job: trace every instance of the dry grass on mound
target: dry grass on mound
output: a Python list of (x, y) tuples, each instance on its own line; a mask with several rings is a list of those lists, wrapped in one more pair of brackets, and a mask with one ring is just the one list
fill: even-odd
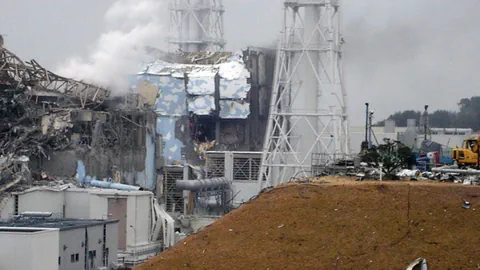
[[(460, 185), (407, 183), (358, 183), (335, 181), (328, 184), (290, 184), (263, 194), (258, 198), (224, 217), (201, 232), (186, 239), (138, 268), (142, 270), (179, 269), (381, 269), (404, 269), (412, 261), (419, 257), (425, 257), (431, 269), (479, 269), (480, 261), (480, 188)], [(472, 208), (468, 210), (462, 208), (463, 198), (472, 203)]]

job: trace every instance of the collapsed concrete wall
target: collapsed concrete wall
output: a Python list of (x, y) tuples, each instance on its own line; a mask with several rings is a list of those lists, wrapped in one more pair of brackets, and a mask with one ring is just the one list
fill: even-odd
[(140, 95), (129, 94), (119, 97), (110, 97), (110, 90), (59, 76), (43, 68), (35, 61), (25, 62), (0, 44), (0, 139), (0, 191), (11, 191), (19, 184), (35, 184), (36, 180), (45, 180), (53, 183), (57, 180), (72, 180), (76, 173), (78, 160), (85, 164), (87, 174), (98, 179), (113, 178), (119, 182), (138, 185), (150, 190), (155, 189), (156, 179), (155, 157), (156, 141), (156, 118), (151, 109), (155, 102), (158, 90), (147, 86), (141, 88)]
[(111, 178), (118, 182), (133, 185), (137, 185), (149, 190), (154, 190), (156, 185), (155, 160), (155, 118), (152, 112), (135, 110), (133, 111), (109, 111), (103, 121), (93, 121), (94, 117), (80, 117), (81, 121), (72, 122), (71, 145), (68, 149), (51, 153), (46, 157), (41, 156), (32, 159), (30, 166), (33, 174), (56, 178), (72, 178), (76, 176), (78, 160), (85, 164), (86, 174), (97, 179), (104, 179)]

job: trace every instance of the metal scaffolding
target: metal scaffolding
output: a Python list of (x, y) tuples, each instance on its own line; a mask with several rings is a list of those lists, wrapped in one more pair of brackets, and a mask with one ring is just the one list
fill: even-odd
[(174, 48), (184, 52), (217, 51), (223, 51), (225, 46), (223, 20), (223, 15), (225, 11), (222, 0), (171, 0), (170, 5), (171, 29), (173, 32), (169, 40), (169, 44)]
[(319, 153), (337, 158), (349, 155), (349, 135), (347, 101), (342, 64), (343, 53), (342, 48), (343, 38), (340, 32), (342, 19), (339, 0), (297, 0), (299, 1), (284, 1), (284, 29), (282, 35), (282, 39), (279, 43), (268, 125), (264, 143), (261, 167), (258, 179), (260, 189), (264, 187), (262, 180), (267, 179), (266, 186), (274, 186), (289, 181), (293, 178), (302, 178), (311, 176), (312, 154)]

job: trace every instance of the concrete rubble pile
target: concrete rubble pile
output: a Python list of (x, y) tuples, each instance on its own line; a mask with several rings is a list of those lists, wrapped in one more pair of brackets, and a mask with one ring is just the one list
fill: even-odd
[(431, 171), (424, 171), (417, 169), (397, 169), (394, 173), (395, 179), (389, 179), (385, 178), (385, 174), (380, 167), (372, 166), (364, 162), (357, 161), (351, 161), (353, 162), (340, 161), (321, 166), (321, 170), (314, 166), (313, 169), (313, 177), (334, 176), (341, 177), (345, 176), (355, 178), (360, 181), (369, 180), (392, 180), (415, 181), (432, 181), (445, 182), (468, 185), (480, 185), (480, 170), (469, 168), (461, 168), (457, 165), (451, 165), (433, 168)]
[(359, 181), (364, 180), (380, 180), (382, 175), (381, 170), (379, 167), (370, 166), (366, 163), (362, 162), (358, 161), (340, 161), (324, 165), (321, 166), (321, 170), (318, 170), (318, 166), (313, 166), (313, 177), (320, 177), (331, 176), (344, 177), (342, 176), (357, 178)]
[[(65, 134), (66, 128), (71, 127), (69, 116), (70, 109), (57, 108), (50, 110), (46, 110), (34, 103), (29, 101), (27, 96), (23, 93), (18, 93), (10, 97), (4, 91), (0, 103), (1, 108), (0, 115), (0, 153), (5, 156), (11, 154), (18, 156), (24, 155), (28, 156), (33, 155), (41, 155), (46, 156), (48, 152), (64, 149), (68, 145), (69, 140)], [(53, 115), (54, 119), (45, 125), (45, 132), (42, 132), (41, 126), (42, 118), (47, 115)]]
[(23, 156), (15, 158), (11, 154), (6, 157), (2, 156), (0, 159), (0, 193), (8, 190), (13, 187), (19, 183), (23, 180), (27, 180), (31, 179), (30, 171), (27, 164), (29, 160), (27, 156)]
[(411, 170), (405, 169), (399, 171), (396, 175), (402, 180), (408, 180), (421, 181), (430, 180), (442, 182), (447, 182), (459, 184), (470, 185), (480, 185), (480, 171), (472, 168), (465, 168), (461, 169), (456, 165), (449, 165), (451, 166), (446, 166), (434, 168), (430, 171)]

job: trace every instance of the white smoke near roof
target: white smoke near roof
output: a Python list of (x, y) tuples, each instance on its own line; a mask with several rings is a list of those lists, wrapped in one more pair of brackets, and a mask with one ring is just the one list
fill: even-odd
[(77, 79), (111, 89), (113, 95), (126, 93), (129, 87), (128, 82), (128, 76), (134, 74), (138, 71), (141, 64), (149, 59), (145, 50), (147, 46), (161, 46), (164, 39), (162, 33), (164, 30), (162, 18), (162, 13), (165, 10), (163, 1), (153, 0), (117, 0), (106, 12), (104, 18), (107, 29), (105, 33), (101, 35), (92, 48), (91, 52), (87, 58), (74, 57), (68, 60), (56, 70), (59, 75)]

